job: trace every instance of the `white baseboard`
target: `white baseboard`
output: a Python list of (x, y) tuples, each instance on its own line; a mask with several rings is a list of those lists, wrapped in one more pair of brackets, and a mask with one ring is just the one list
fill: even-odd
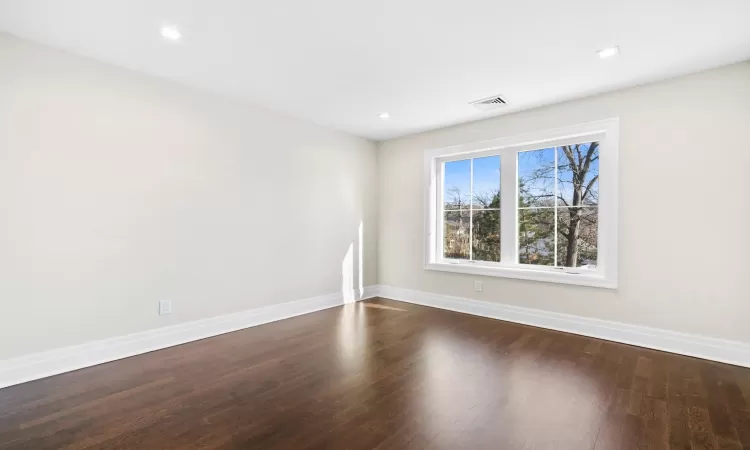
[[(271, 322), (330, 308), (344, 304), (344, 297), (340, 292), (186, 323), (24, 356), (0, 361), (0, 388), (83, 368)], [(747, 367), (750, 367), (750, 344), (645, 327), (501, 304), (392, 287), (391, 286), (366, 286), (360, 296), (355, 291), (350, 298), (362, 300), (378, 296), (411, 303), (577, 334)]]
[[(344, 297), (340, 292), (276, 305), (169, 326), (69, 347), (36, 353), (6, 360), (0, 361), (0, 388), (83, 368), (222, 334), (342, 305), (344, 304)], [(378, 289), (371, 287), (365, 287), (361, 296), (352, 293), (351, 299), (363, 299), (373, 297)]]
[(750, 367), (750, 344), (628, 324), (507, 305), (465, 298), (448, 296), (388, 286), (372, 286), (380, 297), (448, 310), (571, 333), (679, 354), (741, 366)]
[(364, 287), (362, 295), (360, 299), (360, 300), (364, 300), (372, 298), (379, 296), (380, 290), (381, 290), (381, 286), (377, 285), (370, 285), (372, 286), (368, 286)]

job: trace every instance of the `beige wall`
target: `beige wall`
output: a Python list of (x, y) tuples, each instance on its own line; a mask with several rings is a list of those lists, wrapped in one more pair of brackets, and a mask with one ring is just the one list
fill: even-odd
[[(363, 223), (363, 285), (382, 284), (750, 342), (750, 265), (750, 198), (750, 62), (678, 79), (426, 133), (383, 143), (379, 151), (368, 141), (316, 127), (235, 102), (0, 34), (0, 359), (341, 290), (342, 266), (350, 247), (355, 288), (358, 284), (358, 227)], [(424, 271), (423, 266), (423, 150), (597, 120), (616, 116), (621, 118), (620, 175), (620, 287), (618, 291)], [(173, 300), (173, 315), (157, 316), (157, 301)], [(484, 280), (484, 293), (473, 292), (474, 279)]]
[[(412, 136), (382, 143), (380, 153), (379, 284), (527, 307), (710, 336), (750, 342), (750, 165), (750, 63), (744, 63), (690, 76)], [(611, 290), (426, 271), (422, 268), (424, 239), (423, 158), (424, 150), (610, 118), (620, 117), (619, 290)], [(484, 293), (473, 292), (473, 280), (484, 280)]]
[[(362, 221), (364, 234), (364, 285), (376, 283), (377, 190), (376, 185), (377, 152), (374, 143), (279, 116), (246, 105), (0, 34), (0, 355), (0, 359), (197, 319), (340, 291), (342, 284), (342, 263), (351, 245), (355, 287), (358, 283), (358, 228)], [(173, 315), (157, 316), (158, 300), (173, 300)]]

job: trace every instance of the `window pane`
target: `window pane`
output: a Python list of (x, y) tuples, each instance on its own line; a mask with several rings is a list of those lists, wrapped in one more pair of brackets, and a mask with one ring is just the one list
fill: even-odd
[(544, 206), (554, 206), (555, 160), (555, 149), (552, 148), (522, 152), (518, 152), (519, 200), (519, 207)]
[(598, 212), (598, 207), (584, 207), (566, 208), (558, 208), (557, 266), (595, 268), (597, 263)]
[(500, 156), (488, 156), (490, 157), (477, 158), (473, 159), (473, 198), (474, 202), (473, 207), (478, 209), (487, 208), (500, 208)]
[(445, 212), (444, 239), (444, 255), (446, 258), (469, 259), (469, 211)]
[(558, 190), (559, 206), (598, 205), (598, 198), (599, 154), (599, 146), (598, 142), (587, 143), (558, 147)]
[(444, 189), (443, 196), (445, 209), (469, 209), (470, 194), (471, 164), (471, 159), (448, 162), (444, 163)]
[(474, 210), (472, 218), (472, 260), (500, 262), (500, 210)]
[(543, 208), (541, 209), (523, 209), (519, 210), (519, 263), (554, 266), (554, 208)]

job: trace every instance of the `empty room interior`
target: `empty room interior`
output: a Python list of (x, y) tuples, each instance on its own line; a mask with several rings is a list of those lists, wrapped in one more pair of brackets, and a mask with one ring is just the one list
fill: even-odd
[(565, 1), (293, 0), (0, 0), (0, 450), (112, 449), (473, 450), (750, 450), (750, 65), (750, 0)]

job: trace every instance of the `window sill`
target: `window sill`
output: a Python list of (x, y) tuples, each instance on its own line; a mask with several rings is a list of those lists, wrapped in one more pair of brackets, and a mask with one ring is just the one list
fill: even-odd
[(612, 289), (617, 289), (617, 285), (616, 281), (610, 280), (604, 276), (599, 274), (574, 274), (570, 273), (528, 269), (519, 267), (494, 267), (472, 264), (448, 263), (429, 263), (425, 265), (425, 269), (429, 270), (496, 277), (565, 284)]

